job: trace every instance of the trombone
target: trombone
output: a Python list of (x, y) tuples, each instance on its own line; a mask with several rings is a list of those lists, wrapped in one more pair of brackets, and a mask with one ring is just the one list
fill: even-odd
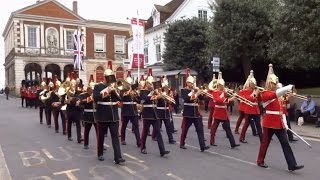
[(234, 91), (228, 88), (225, 88), (226, 92), (229, 96), (232, 96), (238, 99), (238, 100), (243, 102), (248, 105), (252, 107), (254, 106), (254, 103), (247, 99), (241, 96), (236, 93), (232, 92)]
[(161, 92), (161, 96), (170, 102), (174, 104), (176, 104), (176, 101), (174, 100), (175, 99), (170, 96), (165, 93), (167, 92), (163, 92), (162, 94)]

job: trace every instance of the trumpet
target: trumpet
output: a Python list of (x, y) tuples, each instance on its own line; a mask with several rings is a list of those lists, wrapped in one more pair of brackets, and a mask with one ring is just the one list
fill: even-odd
[(167, 92), (163, 92), (162, 94), (161, 92), (161, 96), (170, 102), (174, 104), (176, 104), (176, 101), (174, 100), (175, 99), (170, 96), (165, 93)]
[(240, 101), (241, 101), (248, 105), (252, 107), (254, 106), (254, 103), (247, 99), (241, 96), (236, 93), (234, 93), (234, 91), (230, 89), (226, 88), (225, 89), (227, 94), (230, 96), (234, 97)]

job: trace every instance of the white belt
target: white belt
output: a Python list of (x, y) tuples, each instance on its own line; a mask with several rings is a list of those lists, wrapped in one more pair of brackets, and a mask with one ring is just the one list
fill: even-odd
[(105, 105), (117, 105), (117, 102), (99, 102), (96, 104)]
[(272, 111), (266, 110), (266, 114), (279, 115), (283, 114), (281, 113), (283, 112), (277, 111)]
[(96, 112), (96, 110), (92, 109), (84, 109), (84, 112)]
[(147, 105), (143, 105), (143, 107), (154, 107), (154, 105), (149, 105), (151, 104)]
[(123, 104), (128, 104), (126, 105), (134, 104), (138, 104), (135, 102), (123, 102)]
[(217, 105), (215, 105), (215, 108), (224, 108), (224, 109), (228, 107), (225, 106)]
[(250, 104), (254, 105), (258, 105), (258, 103), (256, 102), (254, 102)]
[(169, 107), (157, 107), (157, 109), (165, 110), (169, 109)]
[(198, 104), (194, 103), (184, 103), (184, 105), (189, 106), (198, 106)]
[(270, 100), (269, 100), (263, 103), (262, 104), (264, 108), (270, 104), (274, 101), (276, 100), (274, 99)]

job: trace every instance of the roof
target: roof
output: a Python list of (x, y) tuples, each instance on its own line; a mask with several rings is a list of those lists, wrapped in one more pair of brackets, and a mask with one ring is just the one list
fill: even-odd
[[(172, 0), (163, 6), (154, 4), (155, 9), (160, 13), (160, 24), (164, 23), (182, 4), (185, 0)], [(145, 28), (146, 30), (153, 27), (153, 20), (152, 16), (150, 16), (145, 25)]]
[[(154, 76), (164, 76), (162, 75), (171, 76), (180, 74), (181, 75), (185, 75), (186, 73), (185, 71), (187, 70), (183, 69), (181, 70), (174, 70), (170, 71), (156, 72), (153, 73)], [(190, 70), (190, 74), (193, 75), (197, 75), (197, 72), (193, 70)]]

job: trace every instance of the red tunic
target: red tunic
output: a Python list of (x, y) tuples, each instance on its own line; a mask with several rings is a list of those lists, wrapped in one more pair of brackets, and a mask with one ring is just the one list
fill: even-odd
[[(245, 111), (246, 104), (241, 101), (239, 103), (238, 110), (241, 111)], [(239, 96), (243, 97), (245, 92), (245, 90), (240, 90), (238, 93)]]
[[(210, 108), (214, 108), (215, 104), (213, 99), (211, 98), (209, 98), (209, 102), (208, 107)], [(208, 90), (208, 93), (211, 94), (215, 91), (212, 90)]]
[(20, 89), (20, 96), (22, 97), (26, 97), (26, 91), (25, 87), (22, 86)]
[(260, 114), (260, 110), (258, 105), (258, 101), (257, 97), (254, 97), (254, 91), (250, 89), (247, 89), (246, 92), (243, 97), (250, 101), (255, 105), (252, 106), (246, 105), (244, 110), (245, 114)]
[(290, 104), (290, 101), (286, 99), (287, 100), (281, 99), (280, 98), (280, 103), (282, 108), (283, 114), (286, 114), (284, 115), (288, 116), (287, 105)]
[(278, 99), (275, 91), (263, 91), (261, 95), (261, 99), (263, 103), (263, 105), (266, 111), (265, 115), (263, 117), (262, 126), (264, 127), (276, 129), (283, 129), (284, 127), (282, 120), (282, 116), (283, 112), (282, 113), (282, 108)]
[(229, 120), (229, 117), (227, 109), (226, 97), (227, 97), (225, 92), (217, 90), (212, 93), (213, 96), (215, 101), (215, 105), (213, 114), (213, 118), (219, 120)]

